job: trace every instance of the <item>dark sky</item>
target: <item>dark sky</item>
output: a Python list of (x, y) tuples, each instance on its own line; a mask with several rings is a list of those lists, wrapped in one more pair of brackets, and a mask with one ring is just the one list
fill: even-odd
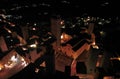
[(77, 15), (81, 14), (85, 12), (91, 15), (96, 16), (119, 16), (119, 10), (118, 10), (120, 6), (118, 1), (114, 0), (113, 1), (105, 0), (0, 0), (1, 1), (0, 4), (1, 4), (0, 6), (3, 7), (7, 7), (14, 6), (12, 5), (16, 3), (22, 5), (23, 5), (27, 4), (25, 5), (32, 5), (34, 3), (38, 3), (36, 4), (43, 3), (50, 4), (50, 7), (48, 8), (50, 11), (54, 11), (59, 12), (63, 14), (65, 14), (65, 13), (69, 15)]

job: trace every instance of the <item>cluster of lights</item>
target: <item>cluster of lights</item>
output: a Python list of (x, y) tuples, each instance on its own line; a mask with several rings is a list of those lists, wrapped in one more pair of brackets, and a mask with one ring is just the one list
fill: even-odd
[(62, 1), (60, 2), (62, 3), (67, 4), (71, 4), (69, 3), (71, 2), (64, 0)]
[(8, 17), (10, 16), (11, 18), (12, 16), (13, 15), (9, 16), (11, 15), (0, 14), (0, 24), (1, 22), (4, 23), (8, 24), (13, 27), (16, 25), (14, 23), (10, 22)]
[(50, 7), (51, 5), (43, 2), (43, 3), (36, 4), (36, 3), (31, 4), (31, 6), (29, 5), (24, 5), (22, 6), (21, 4), (21, 6), (17, 4), (14, 6), (14, 8), (9, 9), (12, 10), (19, 10), (23, 8), (29, 8), (33, 7), (34, 8), (43, 6), (46, 7)]
[(92, 17), (88, 16), (88, 17), (81, 18), (81, 21), (82, 19), (84, 23), (91, 22), (92, 21), (98, 23), (99, 25), (103, 25), (107, 23), (110, 23), (111, 22), (111, 18), (105, 19), (106, 18), (96, 17)]
[[(20, 5), (17, 3), (12, 5), (13, 5), (15, 8), (11, 8), (10, 10), (18, 10), (22, 8), (30, 8), (30, 7), (41, 7), (41, 6), (44, 6), (44, 7), (51, 7), (53, 5), (47, 2), (41, 2), (41, 3), (33, 3), (30, 6), (29, 3), (26, 4), (25, 5)], [(67, 0), (62, 0), (62, 1), (60, 1), (61, 4), (70, 4), (71, 2), (67, 1)], [(56, 4), (56, 2), (53, 2), (54, 4)], [(28, 5), (27, 5), (28, 4)]]
[(12, 55), (9, 61), (8, 59), (8, 62), (4, 64), (5, 68), (10, 68), (14, 67), (17, 63), (18, 61), (19, 63), (18, 59), (18, 56), (13, 55), (13, 57)]
[[(87, 16), (86, 18), (86, 16), (84, 17), (82, 16), (86, 14), (85, 13), (81, 16), (83, 17), (79, 17), (77, 24), (81, 24), (81, 22), (84, 22), (85, 25), (88, 25), (89, 21), (94, 21), (98, 23), (100, 25), (104, 25), (106, 23), (110, 23), (111, 22), (111, 18), (106, 19), (98, 17)], [(10, 8), (10, 11), (15, 11), (20, 10), (24, 8), (24, 9), (31, 8), (36, 8), (37, 7), (38, 8), (42, 6), (48, 7), (52, 7), (52, 4), (44, 2), (40, 2), (42, 3), (32, 3), (30, 6), (28, 2), (28, 4), (21, 5), (17, 4), (13, 4), (13, 7), (15, 8)], [(16, 20), (24, 19), (24, 16), (22, 15), (15, 15), (17, 16), (13, 15), (6, 15), (6, 17), (13, 19), (18, 19)], [(47, 11), (42, 13), (43, 12), (39, 12), (38, 10), (37, 16), (41, 15), (42, 14), (46, 15), (49, 13)], [(62, 1), (59, 2), (64, 4), (68, 4), (72, 3), (66, 0), (62, 0)], [(106, 5), (107, 5), (110, 3), (108, 2), (103, 3)]]
[(99, 25), (102, 25), (111, 23), (111, 18), (106, 19), (98, 17), (86, 16), (88, 17), (76, 17), (76, 19), (73, 19), (75, 21), (76, 20), (76, 22), (72, 22), (70, 17), (70, 20), (67, 21), (66, 19), (61, 20), (60, 25), (61, 23), (61, 28), (65, 28), (66, 27), (66, 23), (67, 24), (71, 25), (68, 27), (73, 28), (74, 28), (76, 24), (80, 26), (83, 24), (85, 26), (86, 26), (90, 23), (88, 22), (94, 22)]
[(18, 63), (22, 63), (20, 64), (24, 67), (26, 67), (28, 64), (27, 60), (26, 62), (24, 58), (17, 54), (16, 55), (12, 55), (8, 61), (9, 62), (4, 63), (3, 65), (1, 61), (0, 66), (0, 71), (1, 71), (5, 69), (11, 69), (17, 65)]

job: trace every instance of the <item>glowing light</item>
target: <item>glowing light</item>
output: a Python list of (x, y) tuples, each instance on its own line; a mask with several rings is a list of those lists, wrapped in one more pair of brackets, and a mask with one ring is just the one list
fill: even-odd
[(118, 57), (119, 62), (120, 61), (120, 57)]
[(97, 43), (93, 42), (92, 45), (95, 45)]
[(109, 59), (113, 60), (119, 60), (120, 62), (120, 57), (116, 57), (112, 58)]
[(36, 48), (38, 46), (35, 44), (31, 44), (30, 47), (32, 48)]
[(35, 26), (38, 24), (34, 23), (34, 27)]
[(23, 61), (21, 65), (23, 65), (25, 67), (29, 64), (25, 62), (27, 61)]
[(60, 28), (65, 28), (65, 25), (64, 25)]
[(95, 49), (99, 49), (99, 46), (95, 45), (93, 45), (91, 46)]
[(26, 50), (28, 49), (23, 47), (23, 48), (21, 49)]
[(37, 69), (36, 67), (35, 72), (38, 73), (39, 71), (38, 67)]
[(2, 70), (1, 66), (0, 68), (0, 72)]
[(9, 30), (8, 31), (9, 33), (13, 33)]
[(11, 57), (11, 61), (16, 62), (17, 62), (17, 57), (15, 57), (15, 55)]
[(13, 61), (7, 61), (9, 62), (4, 65), (6, 68), (11, 68), (16, 65), (14, 64), (16, 63), (11, 62)]
[(32, 28), (32, 30), (36, 30), (36, 28)]
[(100, 30), (100, 34), (103, 34), (105, 32), (101, 31)]
[(20, 64), (24, 66), (24, 67), (28, 65), (28, 64), (22, 56), (21, 59), (22, 64)]
[(4, 67), (1, 63), (0, 66), (0, 71), (3, 70)]
[(62, 25), (64, 25), (64, 20), (63, 20), (59, 23)]
[(65, 33), (62, 33), (61, 38), (61, 43), (63, 43), (71, 39), (72, 37), (69, 35)]
[(2, 15), (2, 18), (6, 19), (6, 16), (4, 14), (0, 14), (1, 17)]
[(21, 58), (21, 61), (25, 61), (24, 58)]
[(9, 32), (7, 33), (12, 33), (11, 30), (7, 29), (9, 28), (4, 27), (4, 29), (5, 29)]
[(102, 25), (103, 23), (102, 22), (98, 22), (98, 24)]
[(63, 35), (61, 35), (61, 39), (63, 39)]
[(14, 41), (12, 39), (9, 41)]
[(104, 37), (106, 36), (106, 33), (104, 31), (100, 31), (101, 36)]

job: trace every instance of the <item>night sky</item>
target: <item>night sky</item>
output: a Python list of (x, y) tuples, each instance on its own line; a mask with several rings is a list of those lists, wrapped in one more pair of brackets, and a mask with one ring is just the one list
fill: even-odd
[[(33, 5), (35, 3), (45, 3), (50, 5), (48, 9), (50, 11), (54, 12), (58, 12), (62, 14), (69, 15), (79, 15), (86, 12), (87, 13), (93, 16), (100, 16), (104, 17), (109, 16), (119, 16), (119, 12), (118, 8), (120, 7), (119, 2), (114, 0), (113, 1), (105, 0), (0, 0), (1, 1), (0, 5), (1, 4), (0, 6), (3, 7), (7, 7), (9, 8), (15, 6), (15, 4), (26, 5)], [(44, 8), (45, 10), (45, 7)]]

